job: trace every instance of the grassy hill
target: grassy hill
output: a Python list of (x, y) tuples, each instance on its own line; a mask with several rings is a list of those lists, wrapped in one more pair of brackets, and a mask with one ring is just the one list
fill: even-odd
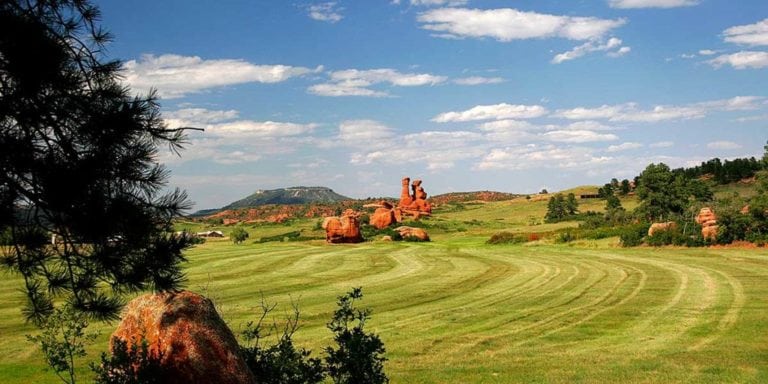
[[(264, 223), (242, 226), (250, 232), (249, 242), (239, 245), (212, 239), (188, 251), (188, 288), (210, 296), (235, 332), (256, 317), (261, 294), (269, 302), (279, 304), (273, 318), (280, 323), (295, 299), (302, 312), (301, 328), (295, 335), (296, 344), (313, 350), (316, 357), (332, 338), (326, 327), (338, 295), (361, 285), (366, 296), (361, 304), (374, 310), (366, 326), (380, 335), (387, 348), (386, 370), (393, 383), (594, 383), (627, 383), (768, 382), (768, 252), (764, 249), (714, 248), (619, 248), (617, 238), (557, 244), (550, 237), (522, 245), (489, 245), (484, 242), (495, 232), (540, 233), (576, 226), (575, 222), (541, 224), (547, 202), (519, 197), (509, 201), (452, 203), (440, 206), (431, 218), (417, 224), (427, 227), (432, 243), (381, 242), (377, 239), (357, 245), (328, 245), (322, 240), (290, 241), (289, 233), (299, 232), (303, 238), (324, 238), (316, 219), (299, 219), (288, 224)], [(0, 380), (4, 383), (55, 383), (59, 379), (45, 371), (39, 352), (23, 338), (35, 329), (21, 320), (21, 280), (6, 273), (0, 285)], [(104, 349), (114, 325), (98, 324), (93, 327), (102, 331), (98, 343), (89, 349), (92, 361)], [(178, 228), (199, 229), (232, 229), (195, 222), (182, 222)], [(581, 210), (602, 210), (603, 200), (579, 200)], [(635, 197), (626, 197), (621, 202), (628, 209), (636, 204)], [(276, 241), (256, 243), (265, 237)]]

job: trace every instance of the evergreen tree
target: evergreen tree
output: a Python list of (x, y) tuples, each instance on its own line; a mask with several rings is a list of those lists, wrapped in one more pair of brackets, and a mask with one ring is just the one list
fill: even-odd
[(636, 191), (641, 202), (636, 211), (650, 221), (661, 221), (668, 220), (673, 216), (682, 215), (690, 204), (690, 198), (694, 197), (700, 201), (706, 201), (712, 198), (712, 191), (702, 181), (687, 179), (683, 173), (673, 173), (668, 166), (663, 163), (651, 164), (641, 173)]
[(578, 203), (573, 193), (569, 193), (565, 202), (565, 210), (567, 215), (574, 215), (578, 213)]
[(0, 3), (0, 188), (0, 232), (8, 228), (11, 246), (3, 248), (2, 263), (22, 277), (28, 303), (23, 312), (27, 318), (40, 324), (54, 311), (54, 302), (67, 305), (96, 319), (116, 319), (124, 293), (150, 288), (161, 290), (178, 289), (184, 277), (179, 265), (184, 259), (182, 251), (190, 245), (190, 237), (172, 235), (171, 220), (190, 205), (184, 193), (178, 190), (162, 195), (169, 173), (156, 162), (159, 146), (166, 146), (175, 153), (181, 149), (184, 139), (183, 130), (168, 129), (161, 118), (154, 93), (136, 98), (119, 81), (120, 62), (104, 60), (103, 49), (111, 37), (98, 26), (99, 10), (85, 0), (11, 0)]
[(628, 179), (624, 179), (621, 181), (620, 188), (620, 193), (623, 195), (628, 195), (631, 190), (630, 183)]

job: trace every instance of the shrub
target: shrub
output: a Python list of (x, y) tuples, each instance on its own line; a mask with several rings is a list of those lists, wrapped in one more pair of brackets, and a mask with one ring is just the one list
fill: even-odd
[(568, 243), (572, 241), (576, 240), (576, 236), (571, 232), (569, 231), (565, 231), (559, 233), (555, 240), (558, 243)]
[(265, 332), (264, 319), (274, 309), (276, 305), (267, 305), (262, 298), (261, 306), (262, 312), (259, 320), (255, 322), (251, 321), (246, 324), (246, 329), (240, 333), (246, 341), (246, 345), (239, 347), (249, 368), (258, 379), (259, 383), (272, 384), (292, 384), (317, 383), (322, 382), (325, 376), (325, 369), (320, 359), (310, 357), (311, 351), (301, 348), (296, 348), (293, 343), (292, 336), (298, 328), (300, 313), (297, 305), (293, 303), (293, 316), (287, 320), (277, 344), (265, 347), (259, 342), (279, 327), (274, 322)]
[(241, 227), (236, 227), (230, 234), (230, 238), (235, 244), (239, 244), (246, 240), (249, 236), (248, 232), (244, 229)]
[(619, 234), (620, 240), (620, 244), (624, 247), (629, 247), (638, 246), (642, 244), (644, 236), (646, 235), (650, 224), (644, 223), (639, 223), (626, 226), (621, 229), (621, 233)]
[(345, 295), (338, 297), (338, 307), (331, 322), (326, 325), (333, 333), (337, 347), (326, 347), (326, 360), (328, 374), (336, 384), (353, 384), (368, 383), (373, 384), (388, 383), (389, 381), (383, 370), (383, 364), (386, 359), (383, 355), (385, 351), (384, 344), (376, 334), (366, 333), (364, 326), (371, 313), (370, 309), (359, 309), (354, 306), (355, 301), (362, 298), (362, 289), (358, 287), (353, 289)]
[(96, 374), (95, 383), (100, 384), (161, 384), (163, 366), (161, 365), (162, 353), (155, 355), (150, 352), (147, 340), (143, 339), (139, 342), (135, 341), (129, 348), (126, 341), (115, 337), (112, 341), (112, 354), (102, 353), (100, 365), (91, 364), (91, 368)]
[(85, 344), (93, 341), (99, 335), (95, 333), (86, 333), (85, 331), (88, 326), (88, 321), (83, 313), (76, 310), (66, 303), (63, 307), (57, 308), (46, 318), (39, 323), (42, 334), (35, 336), (26, 335), (28, 340), (40, 346), (47, 364), (64, 383), (75, 384), (77, 377), (75, 364), (76, 360), (86, 356)]
[(526, 243), (527, 237), (521, 234), (515, 234), (508, 232), (500, 232), (492, 235), (490, 239), (486, 241), (486, 244), (517, 244)]

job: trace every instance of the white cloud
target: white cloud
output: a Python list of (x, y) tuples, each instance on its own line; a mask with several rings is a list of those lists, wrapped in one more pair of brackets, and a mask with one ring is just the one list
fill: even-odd
[(163, 117), (170, 126), (179, 127), (185, 125), (185, 123), (189, 122), (189, 124), (206, 124), (232, 120), (238, 117), (239, 113), (235, 110), (212, 110), (201, 108), (187, 108), (173, 111), (163, 112)]
[(578, 143), (597, 142), (618, 140), (617, 136), (613, 134), (603, 134), (592, 131), (584, 130), (557, 130), (549, 132), (543, 134), (542, 137), (551, 141), (569, 143)]
[(557, 64), (584, 56), (588, 53), (600, 51), (610, 51), (609, 54), (613, 57), (619, 57), (627, 53), (631, 50), (629, 47), (621, 47), (622, 40), (614, 37), (609, 39), (606, 43), (602, 43), (596, 40), (591, 40), (574, 48), (570, 51), (558, 54), (551, 60), (552, 63)]
[(708, 61), (706, 62), (716, 68), (720, 68), (725, 65), (729, 65), (736, 69), (746, 69), (751, 68), (756, 69), (768, 67), (768, 52), (756, 51), (742, 51), (731, 54), (721, 55), (714, 59)]
[(711, 149), (726, 150), (740, 149), (742, 146), (736, 143), (728, 141), (718, 141), (714, 142), (711, 142), (707, 144), (707, 148)]
[(542, 145), (530, 144), (526, 145), (492, 149), (475, 167), (480, 170), (491, 170), (495, 169), (516, 170), (539, 168), (572, 169), (590, 169), (596, 166), (610, 164), (612, 157), (595, 156), (590, 148), (570, 147), (559, 147), (552, 145)]
[(699, 1), (697, 0), (609, 0), (609, 5), (613, 8), (631, 9), (632, 8), (671, 8), (698, 5)]
[(339, 7), (338, 7), (336, 2), (327, 2), (325, 3), (321, 3), (308, 6), (309, 17), (315, 20), (328, 22), (331, 23), (335, 23), (341, 20), (343, 17), (340, 12), (344, 9)]
[(578, 130), (601, 131), (606, 131), (617, 130), (618, 128), (612, 126), (608, 126), (596, 121), (588, 120), (586, 121), (582, 121), (574, 122), (562, 128), (567, 129)]
[(713, 55), (717, 53), (717, 51), (706, 49), (702, 50), (700, 50), (698, 51), (699, 55), (705, 56), (709, 56)]
[(470, 85), (468, 86), (487, 84), (494, 84), (501, 83), (505, 81), (503, 78), (497, 77), (488, 77), (472, 76), (470, 77), (453, 79), (453, 83), (461, 85)]
[(559, 37), (574, 40), (590, 40), (600, 38), (609, 32), (626, 23), (623, 19), (611, 20), (592, 17), (584, 17), (562, 16), (521, 11), (509, 8), (492, 9), (441, 8), (420, 13), (417, 20), (423, 24), (421, 28), (436, 32), (438, 37), (451, 38), (483, 38), (488, 37), (504, 42), (522, 39), (547, 38)]
[(310, 93), (322, 96), (352, 96), (385, 97), (390, 95), (386, 92), (368, 88), (377, 84), (386, 83), (392, 86), (408, 87), (440, 84), (446, 81), (447, 77), (421, 73), (402, 73), (392, 69), (384, 68), (380, 69), (363, 70), (351, 69), (331, 72), (330, 77), (331, 82), (327, 83), (312, 85), (308, 90)]
[(485, 153), (482, 135), (475, 132), (461, 131), (428, 131), (405, 135), (400, 139), (390, 141), (386, 147), (367, 147), (368, 151), (353, 153), (350, 159), (350, 164), (361, 165), (367, 165), (377, 163), (402, 165), (403, 164), (416, 164), (423, 165), (428, 171), (439, 171), (454, 167), (457, 161), (479, 157)]
[[(451, 7), (464, 5), (468, 3), (468, 0), (410, 0), (410, 4), (416, 6), (446, 6)], [(399, 0), (398, 0), (396, 4), (399, 4)]]
[(450, 112), (442, 113), (434, 117), (431, 121), (440, 123), (453, 122), (460, 122), (484, 120), (520, 119), (533, 118), (539, 117), (545, 115), (547, 111), (543, 106), (537, 105), (513, 105), (503, 103), (492, 105), (478, 105), (468, 110), (457, 112)]
[(303, 135), (312, 131), (317, 125), (315, 124), (303, 124), (283, 122), (241, 120), (231, 122), (207, 125), (205, 131), (218, 136), (242, 138), (247, 137), (279, 137)]
[(644, 110), (639, 108), (636, 103), (628, 103), (611, 106), (605, 105), (595, 108), (587, 108), (581, 107), (565, 110), (559, 110), (551, 116), (575, 120), (592, 119), (604, 119), (617, 122), (655, 122), (671, 120), (684, 120), (702, 118), (714, 111), (724, 111), (747, 110), (759, 108), (757, 103), (765, 99), (764, 97), (752, 96), (738, 96), (728, 99), (724, 99), (679, 106), (655, 106), (651, 109)]
[(727, 29), (723, 31), (724, 39), (727, 42), (752, 46), (764, 46), (768, 45), (768, 18), (753, 24), (736, 26)]
[(130, 60), (125, 63), (123, 69), (124, 82), (137, 92), (147, 93), (151, 87), (157, 89), (159, 95), (165, 98), (176, 98), (208, 89), (217, 87), (254, 82), (259, 83), (276, 83), (321, 70), (321, 66), (315, 69), (282, 65), (256, 65), (243, 60), (231, 59), (223, 59), (205, 60), (196, 56), (183, 56), (171, 54), (159, 55), (144, 55), (138, 60)]
[(656, 142), (649, 145), (649, 147), (654, 148), (668, 148), (674, 146), (674, 142), (670, 141), (662, 141), (660, 142)]
[(608, 57), (615, 58), (621, 57), (630, 52), (631, 52), (631, 47), (625, 46), (624, 46), (615, 51), (609, 52), (606, 54)]
[(374, 120), (348, 120), (340, 123), (338, 139), (348, 145), (368, 147), (373, 146), (378, 142), (391, 139), (394, 135), (393, 130), (389, 127), (382, 123)]
[(595, 108), (590, 108), (580, 107), (564, 110), (559, 110), (552, 116), (556, 117), (560, 117), (573, 120), (598, 119), (609, 119), (619, 114), (621, 110), (622, 110), (628, 106), (624, 104), (622, 105), (615, 105), (613, 106), (605, 105)]
[(484, 131), (517, 131), (534, 130), (539, 127), (530, 123), (531, 122), (509, 119), (504, 119), (506, 120), (501, 120), (486, 122), (478, 126), (478, 128)]
[(768, 114), (764, 114), (764, 115), (751, 116), (743, 117), (735, 119), (735, 121), (743, 123), (745, 122), (760, 121), (764, 121), (768, 120)]
[(634, 142), (626, 142), (618, 145), (613, 145), (609, 146), (606, 150), (608, 152), (623, 152), (623, 151), (641, 148), (644, 146), (642, 144)]

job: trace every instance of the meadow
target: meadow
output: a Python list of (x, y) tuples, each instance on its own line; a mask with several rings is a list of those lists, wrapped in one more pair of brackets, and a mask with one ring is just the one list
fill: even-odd
[[(294, 301), (301, 310), (301, 327), (294, 337), (295, 343), (321, 355), (321, 349), (331, 343), (331, 333), (324, 327), (335, 307), (336, 297), (360, 285), (365, 295), (361, 305), (374, 311), (366, 326), (380, 335), (387, 349), (386, 371), (393, 383), (601, 383), (636, 382), (641, 383), (768, 382), (768, 251), (763, 248), (620, 248), (616, 238), (557, 244), (546, 238), (520, 245), (485, 245), (488, 236), (501, 230), (525, 233), (547, 233), (576, 223), (541, 224), (547, 201), (521, 198), (508, 202), (470, 203), (436, 212), (426, 223), (433, 241), (428, 243), (370, 241), (354, 245), (328, 245), (322, 240), (255, 242), (262, 238), (300, 230), (305, 237), (323, 237), (314, 220), (299, 220), (291, 223), (248, 226), (249, 240), (237, 246), (226, 240), (210, 240), (188, 251), (188, 288), (210, 297), (233, 330), (242, 329), (247, 321), (258, 319), (260, 300), (278, 304), (270, 319), (282, 324)], [(35, 329), (22, 321), (20, 280), (4, 271), (0, 286), (0, 379), (3, 383), (58, 382), (56, 377), (45, 369), (38, 351), (24, 337)], [(94, 324), (102, 334), (89, 350), (92, 361), (104, 350), (113, 325)], [(583, 201), (581, 209), (600, 210), (602, 201)], [(197, 230), (201, 224), (181, 224)], [(623, 200), (625, 207), (636, 203), (630, 199)]]

